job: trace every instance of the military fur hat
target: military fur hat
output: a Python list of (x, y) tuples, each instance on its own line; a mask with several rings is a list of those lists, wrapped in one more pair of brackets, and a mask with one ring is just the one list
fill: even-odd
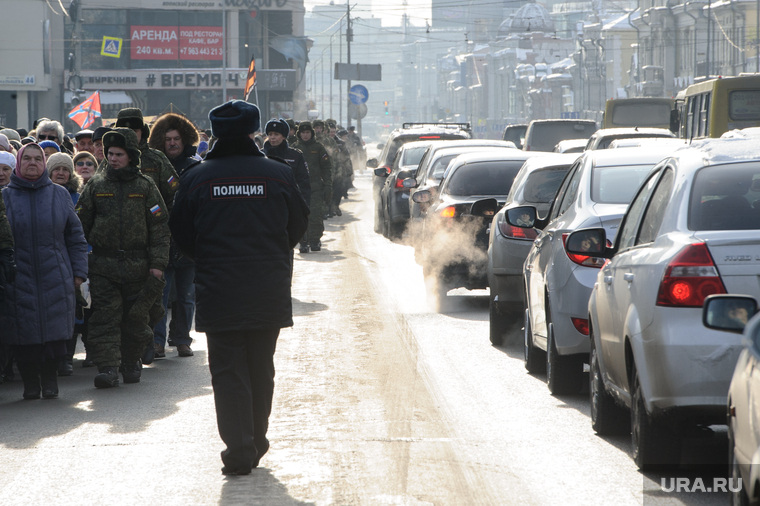
[(320, 127), (325, 128), (326, 125), (324, 120), (319, 119), (315, 119), (312, 124), (313, 128)]
[(301, 121), (298, 126), (297, 133), (299, 136), (302, 132), (306, 131), (310, 131), (314, 136), (314, 130), (311, 122), (307, 121)]
[(133, 129), (141, 129), (144, 125), (143, 115), (142, 112), (139, 108), (124, 108), (119, 111), (115, 127), (125, 127)]
[(327, 127), (330, 128), (337, 128), (337, 121), (334, 119), (327, 119), (325, 122)]
[(278, 120), (270, 120), (266, 125), (265, 129), (265, 133), (268, 134), (271, 132), (275, 132), (280, 134), (285, 137), (287, 137), (289, 133), (290, 128), (283, 118)]
[(103, 136), (104, 153), (107, 155), (109, 147), (118, 147), (126, 150), (128, 154), (131, 164), (139, 167), (141, 153), (138, 146), (137, 136), (132, 129), (123, 127), (118, 127), (107, 133)]
[(92, 137), (93, 142), (100, 140), (102, 140), (104, 135), (108, 132), (112, 130), (112, 128), (103, 126), (98, 126), (94, 131)]
[(213, 109), (209, 113), (209, 119), (211, 123), (212, 135), (218, 138), (233, 137), (243, 137), (260, 130), (260, 114), (257, 106), (241, 100), (231, 100)]

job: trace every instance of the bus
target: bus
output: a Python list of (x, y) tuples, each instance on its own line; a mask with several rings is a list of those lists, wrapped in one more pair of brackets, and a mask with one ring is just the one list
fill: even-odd
[(717, 138), (729, 130), (760, 126), (760, 74), (753, 74), (734, 77), (719, 77), (688, 86), (677, 95), (675, 109), (678, 136), (686, 139)]
[(671, 112), (674, 106), (674, 99), (670, 98), (640, 97), (639, 98), (613, 99), (607, 100), (602, 123), (602, 128), (636, 127), (652, 127), (669, 129), (671, 125)]

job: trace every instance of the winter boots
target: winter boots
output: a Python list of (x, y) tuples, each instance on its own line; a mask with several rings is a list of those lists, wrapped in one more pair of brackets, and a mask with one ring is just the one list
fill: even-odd
[(96, 388), (108, 388), (115, 387), (119, 385), (119, 379), (118, 375), (117, 368), (112, 366), (107, 366), (105, 367), (99, 367), (98, 369), (99, 373), (95, 376), (94, 380), (94, 384)]

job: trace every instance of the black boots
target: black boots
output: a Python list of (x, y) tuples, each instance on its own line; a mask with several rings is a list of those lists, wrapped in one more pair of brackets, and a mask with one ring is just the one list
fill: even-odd
[(120, 370), (122, 374), (123, 380), (125, 384), (137, 383), (140, 381), (141, 375), (142, 364), (138, 359), (136, 362), (129, 364), (122, 363)]
[(105, 367), (99, 367), (98, 369), (99, 373), (95, 376), (94, 381), (95, 387), (100, 388), (108, 388), (115, 387), (119, 385), (119, 379), (118, 375), (117, 368), (112, 366), (107, 366)]
[(40, 364), (37, 362), (27, 362), (17, 361), (17, 367), (21, 376), (24, 386), (23, 399), (28, 400), (39, 399), (41, 394)]
[(71, 376), (73, 373), (73, 357), (66, 356), (58, 362), (57, 373), (60, 376)]
[(41, 369), (41, 377), (42, 397), (45, 399), (53, 399), (57, 398), (59, 393), (57, 380), (58, 374), (58, 361), (54, 360), (44, 360)]
[(58, 397), (59, 393), (57, 380), (58, 372), (58, 360), (46, 360), (41, 363), (37, 362), (17, 362), (17, 366), (21, 375), (24, 385), (23, 399), (28, 400), (39, 399), (41, 395), (45, 399), (54, 399)]

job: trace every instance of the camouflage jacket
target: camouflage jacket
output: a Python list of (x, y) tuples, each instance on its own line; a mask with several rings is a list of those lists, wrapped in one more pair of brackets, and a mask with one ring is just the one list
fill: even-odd
[(322, 191), (325, 195), (325, 201), (330, 202), (332, 187), (332, 167), (329, 155), (324, 146), (318, 142), (313, 137), (307, 142), (300, 140), (292, 147), (298, 149), (302, 152), (308, 168), (310, 177), (312, 197), (317, 192)]
[(12, 231), (7, 217), (4, 202), (0, 191), (0, 250), (7, 249), (12, 249), (14, 245), (14, 241)]
[(141, 140), (139, 147), (141, 152), (140, 163), (140, 171), (145, 175), (151, 178), (159, 190), (168, 210), (172, 208), (174, 197), (179, 185), (179, 177), (173, 166), (164, 153), (156, 149), (150, 148), (146, 140)]
[(147, 277), (149, 269), (164, 270), (168, 264), (170, 236), (168, 225), (168, 214), (163, 200), (155, 184), (135, 166), (117, 170), (107, 166), (104, 171), (97, 173), (84, 188), (77, 204), (76, 209), (83, 226), (86, 239), (92, 247), (89, 263), (89, 272), (119, 281), (138, 280)]

